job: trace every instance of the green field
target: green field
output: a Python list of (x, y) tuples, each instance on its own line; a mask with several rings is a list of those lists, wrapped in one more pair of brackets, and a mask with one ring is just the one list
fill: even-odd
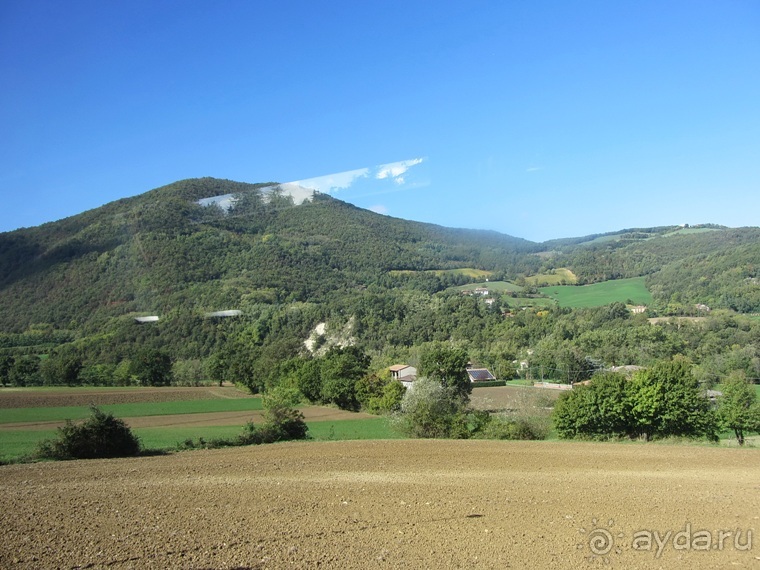
[(693, 234), (710, 232), (717, 231), (722, 231), (718, 228), (681, 228), (674, 231), (663, 235), (663, 237), (669, 237), (679, 235), (688, 235)]
[(644, 285), (645, 277), (632, 278), (608, 281), (596, 284), (580, 286), (556, 286), (540, 288), (541, 292), (555, 301), (562, 307), (576, 308), (601, 306), (615, 302), (625, 302), (629, 300), (636, 304), (649, 304), (653, 301), (651, 294)]
[[(261, 398), (241, 398), (239, 399), (200, 400), (160, 402), (152, 402), (117, 404), (98, 406), (101, 410), (112, 413), (117, 417), (141, 417), (145, 416), (219, 412), (250, 411), (262, 409)], [(0, 424), (7, 423), (53, 421), (78, 420), (90, 416), (90, 410), (88, 406), (68, 406), (61, 407), (16, 408), (4, 409), (0, 412)]]
[(564, 281), (566, 284), (573, 284), (577, 282), (577, 277), (570, 269), (564, 268), (557, 268), (551, 273), (539, 274), (525, 278), (525, 282), (530, 285), (539, 286), (547, 285), (546, 286), (558, 285)]
[[(398, 439), (403, 437), (392, 428), (386, 417), (307, 422), (310, 437), (317, 441), (369, 439)], [(199, 427), (167, 428), (163, 427), (137, 428), (133, 430), (140, 439), (144, 448), (154, 450), (171, 450), (176, 448), (178, 444), (188, 439), (196, 441), (201, 438), (207, 441), (216, 438), (231, 438), (242, 433), (243, 426), (205, 426)], [(0, 460), (7, 461), (33, 453), (39, 442), (56, 436), (57, 430), (10, 430), (0, 430)]]

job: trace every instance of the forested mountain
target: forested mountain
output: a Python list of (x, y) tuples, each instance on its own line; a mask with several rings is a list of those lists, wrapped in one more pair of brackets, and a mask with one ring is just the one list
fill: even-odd
[[(286, 193), (261, 191), (272, 184), (249, 184), (208, 178), (185, 180), (56, 222), (0, 234), (0, 376), (33, 377), (41, 355), (53, 363), (78, 361), (88, 382), (128, 382), (130, 364), (142, 359), (146, 350), (161, 351), (174, 360), (177, 374), (196, 377), (210, 372), (262, 388), (289, 359), (308, 356), (303, 343), (311, 335), (316, 346), (355, 344), (369, 354), (377, 364), (415, 358), (415, 349), (428, 342), (451, 341), (465, 345), (471, 358), (505, 372), (530, 349), (542, 371), (587, 371), (598, 365), (641, 363), (686, 352), (707, 366), (720, 351), (700, 354), (701, 343), (630, 317), (624, 306), (576, 311), (558, 309), (517, 311), (507, 295), (488, 303), (452, 288), (489, 276), (491, 281), (512, 281), (563, 266), (572, 270), (582, 284), (643, 275), (656, 301), (651, 309), (658, 314), (687, 314), (696, 302), (742, 313), (760, 311), (760, 228), (730, 229), (717, 227), (637, 229), (539, 244), (495, 232), (447, 228), (379, 215), (321, 194), (297, 207)], [(238, 200), (230, 211), (197, 204), (200, 199), (234, 193)], [(757, 336), (736, 324), (737, 332), (715, 343), (745, 345)], [(207, 318), (208, 312), (240, 310), (239, 318)], [(139, 325), (136, 316), (158, 315), (158, 322)], [(313, 336), (317, 323), (326, 323), (326, 334)]]
[[(0, 330), (19, 333), (34, 323), (44, 323), (56, 328), (100, 326), (105, 319), (132, 313), (179, 313), (196, 314), (224, 308), (244, 308), (247, 302), (323, 301), (338, 291), (376, 284), (392, 287), (410, 279), (389, 276), (389, 272), (403, 270), (419, 271), (471, 267), (497, 271), (513, 277), (537, 267), (536, 260), (523, 254), (539, 248), (533, 243), (492, 232), (456, 230), (382, 216), (323, 195), (296, 208), (283, 195), (265, 200), (254, 185), (211, 179), (183, 181), (57, 222), (0, 235)], [(214, 206), (203, 207), (194, 202), (202, 197), (239, 192), (243, 198), (229, 215)]]

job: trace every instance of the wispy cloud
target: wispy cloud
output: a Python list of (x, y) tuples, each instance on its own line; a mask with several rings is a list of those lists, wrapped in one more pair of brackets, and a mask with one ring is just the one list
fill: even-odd
[(381, 165), (380, 164), (374, 178), (381, 179), (392, 178), (396, 183), (401, 184), (405, 183), (402, 175), (407, 172), (410, 168), (423, 162), (425, 158), (416, 158), (412, 159)]
[(350, 188), (356, 184), (358, 180), (370, 178), (378, 180), (385, 180), (392, 181), (395, 185), (400, 186), (407, 184), (407, 179), (405, 175), (411, 168), (424, 162), (426, 158), (415, 158), (407, 160), (378, 165), (374, 167), (351, 170), (285, 183), (283, 187), (293, 188), (297, 187), (329, 194)]
[(526, 169), (526, 172), (534, 172), (542, 170), (542, 168), (537, 166), (531, 166)]
[(379, 205), (374, 205), (370, 207), (369, 206), (369, 210), (379, 214), (385, 215), (389, 212), (386, 206), (377, 204)]
[(363, 168), (361, 169), (351, 170), (292, 182), (287, 184), (293, 184), (321, 192), (326, 193), (336, 192), (343, 189), (349, 188), (357, 179), (369, 176), (370, 168)]

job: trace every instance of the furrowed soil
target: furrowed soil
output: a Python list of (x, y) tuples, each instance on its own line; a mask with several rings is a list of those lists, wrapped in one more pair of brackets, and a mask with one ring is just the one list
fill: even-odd
[(4, 388), (0, 390), (0, 409), (36, 407), (54, 407), (102, 405), (150, 402), (169, 402), (176, 401), (249, 398), (253, 396), (234, 387), (131, 387), (127, 388), (96, 388), (44, 389), (40, 390)]
[(0, 568), (570, 568), (757, 568), (760, 563), (760, 545), (753, 534), (760, 530), (760, 450), (671, 445), (469, 441), (400, 440), (360, 442), (304, 442), (179, 453), (169, 456), (0, 466), (0, 511), (4, 528), (0, 534)]

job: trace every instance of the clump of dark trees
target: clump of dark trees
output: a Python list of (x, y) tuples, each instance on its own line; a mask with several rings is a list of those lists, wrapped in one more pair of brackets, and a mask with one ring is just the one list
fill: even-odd
[(603, 373), (595, 375), (587, 385), (580, 385), (560, 397), (556, 403), (553, 414), (554, 425), (559, 437), (605, 440), (625, 438), (651, 440), (675, 437), (717, 441), (720, 430), (732, 430), (740, 446), (744, 444), (746, 434), (760, 430), (760, 411), (754, 386), (740, 373), (733, 374), (722, 383), (722, 392), (713, 403), (692, 373), (692, 366), (686, 359), (678, 358), (671, 361), (660, 362), (648, 369), (638, 371), (630, 378), (618, 373)]

